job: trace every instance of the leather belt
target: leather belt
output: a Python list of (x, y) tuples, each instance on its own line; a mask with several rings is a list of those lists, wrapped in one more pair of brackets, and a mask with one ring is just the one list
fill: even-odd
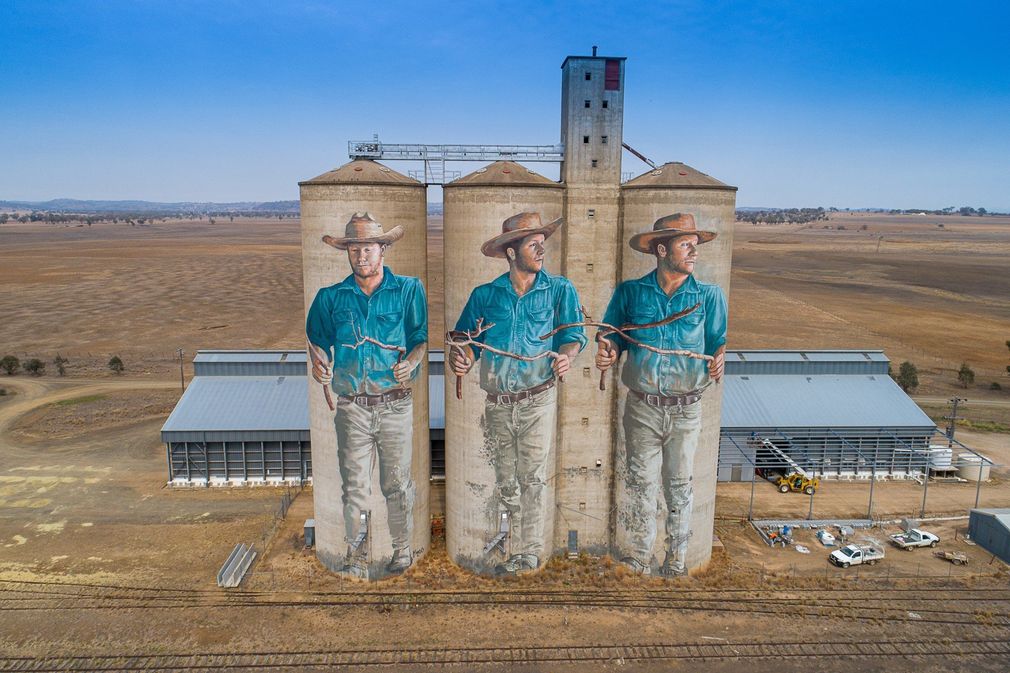
[(514, 393), (498, 394), (487, 394), (487, 401), (496, 404), (514, 404), (525, 399), (554, 387), (556, 379), (552, 378), (543, 383), (525, 390)]
[(698, 402), (702, 397), (700, 391), (694, 391), (680, 395), (667, 396), (652, 394), (648, 394), (635, 390), (629, 390), (634, 395), (644, 401), (647, 405), (657, 407), (680, 406), (686, 406)]
[(384, 393), (372, 395), (339, 395), (339, 399), (357, 404), (364, 407), (369, 407), (402, 399), (411, 395), (411, 390), (406, 388), (398, 388)]

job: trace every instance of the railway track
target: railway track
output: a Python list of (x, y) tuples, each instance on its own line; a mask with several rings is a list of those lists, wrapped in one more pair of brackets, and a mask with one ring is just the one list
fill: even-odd
[(406, 592), (269, 592), (201, 590), (0, 581), (0, 610), (7, 612), (158, 610), (316, 609), (363, 608), (386, 610), (444, 606), (653, 610), (743, 614), (761, 616), (839, 618), (876, 621), (960, 625), (977, 625), (1010, 628), (1010, 591), (969, 589), (903, 590), (818, 590), (816, 599), (801, 591), (741, 590), (598, 590), (560, 591), (541, 590)]
[(267, 651), (213, 654), (203, 653), (185, 653), (132, 655), (21, 657), (0, 657), (0, 671), (46, 673), (52, 671), (150, 671), (231, 670), (254, 671), (309, 670), (316, 668), (358, 669), (393, 666), (453, 666), (539, 664), (641, 663), (671, 661), (706, 661), (808, 659), (845, 657), (851, 659), (947, 657), (985, 657), (987, 661), (1010, 656), (1010, 643), (1003, 637), (945, 642), (914, 640), (795, 641), (773, 643), (727, 642), (660, 643), (656, 644), (466, 648), (376, 649), (294, 651)]

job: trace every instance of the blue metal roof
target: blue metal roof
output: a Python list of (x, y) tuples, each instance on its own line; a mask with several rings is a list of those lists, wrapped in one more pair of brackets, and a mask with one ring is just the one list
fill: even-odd
[(260, 363), (293, 362), (305, 363), (307, 359), (306, 351), (282, 350), (273, 351), (261, 350), (202, 350), (197, 352), (193, 362), (198, 363), (210, 362), (217, 363)]
[(721, 427), (725, 429), (823, 427), (827, 428), (866, 427), (935, 428), (935, 423), (886, 375), (762, 375), (749, 376), (725, 376)]
[(1009, 530), (1010, 530), (1010, 508), (978, 508), (971, 511), (986, 515), (991, 516), (997, 520)]
[(763, 349), (761, 350), (727, 350), (726, 355), (727, 362), (890, 362), (882, 350), (785, 350)]
[(219, 376), (201, 376), (194, 378), (162, 428), (162, 433), (180, 432), (263, 431), (294, 430), (308, 431), (309, 426), (308, 403), (308, 378), (304, 376), (239, 377)]

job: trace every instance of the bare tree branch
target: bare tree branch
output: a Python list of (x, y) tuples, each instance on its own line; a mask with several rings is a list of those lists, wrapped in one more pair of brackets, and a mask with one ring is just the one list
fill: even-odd
[[(446, 333), (445, 344), (450, 347), (450, 354), (452, 348), (461, 349), (466, 346), (476, 347), (497, 355), (527, 362), (532, 362), (547, 357), (556, 358), (560, 356), (556, 351), (548, 350), (533, 356), (526, 356), (490, 346), (475, 339), (480, 335), (493, 327), (495, 323), (484, 323), (484, 318), (477, 318), (475, 330), (451, 330)], [(461, 377), (457, 376), (456, 387), (456, 393), (457, 399), (462, 399)]]
[[(608, 352), (613, 345), (605, 338), (613, 334), (618, 334), (627, 341), (639, 347), (658, 354), (668, 356), (679, 356), (702, 360), (709, 362), (713, 361), (715, 357), (683, 349), (663, 349), (645, 343), (629, 335), (628, 331), (658, 327), (671, 323), (692, 313), (700, 307), (700, 302), (688, 308), (651, 323), (636, 324), (630, 323), (618, 327), (608, 323), (593, 320), (584, 306), (580, 308), (585, 319), (581, 322), (562, 324), (539, 338), (545, 340), (553, 336), (562, 330), (574, 327), (598, 327), (596, 338), (597, 343)], [(605, 390), (605, 372), (601, 372), (600, 379), (600, 390)]]
[(403, 346), (386, 344), (371, 337), (365, 336), (358, 330), (357, 326), (352, 325), (352, 329), (354, 333), (356, 341), (354, 344), (341, 344), (341, 346), (352, 349), (356, 349), (366, 343), (370, 343), (384, 349), (398, 352), (399, 356), (397, 362), (400, 362), (406, 353), (406, 348)]

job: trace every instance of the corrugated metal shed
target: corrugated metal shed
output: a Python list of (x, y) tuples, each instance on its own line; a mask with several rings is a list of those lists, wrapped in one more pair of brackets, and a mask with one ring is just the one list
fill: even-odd
[(758, 351), (726, 351), (726, 373), (730, 375), (771, 374), (800, 374), (809, 375), (832, 374), (848, 374), (887, 375), (889, 360), (880, 350), (817, 350), (805, 351), (762, 350)]
[(445, 430), (445, 399), (444, 395), (445, 373), (444, 351), (433, 351), (428, 352), (429, 365), (428, 369), (429, 381), (429, 429)]
[(308, 378), (304, 375), (291, 377), (197, 377), (191, 383), (161, 430), (162, 440), (166, 442), (201, 441), (240, 441), (244, 439), (279, 440), (309, 440), (309, 423), (307, 397)]
[(936, 428), (934, 424), (889, 376), (883, 375), (822, 375), (812, 376), (792, 375), (728, 376), (724, 378), (724, 400), (721, 424), (722, 429), (779, 428)]
[(973, 541), (1006, 563), (1010, 564), (1010, 509), (974, 509), (970, 511), (969, 524), (969, 535)]
[(307, 371), (307, 354), (303, 351), (283, 351), (218, 350), (216, 351), (198, 351), (193, 361), (195, 376), (305, 376)]

